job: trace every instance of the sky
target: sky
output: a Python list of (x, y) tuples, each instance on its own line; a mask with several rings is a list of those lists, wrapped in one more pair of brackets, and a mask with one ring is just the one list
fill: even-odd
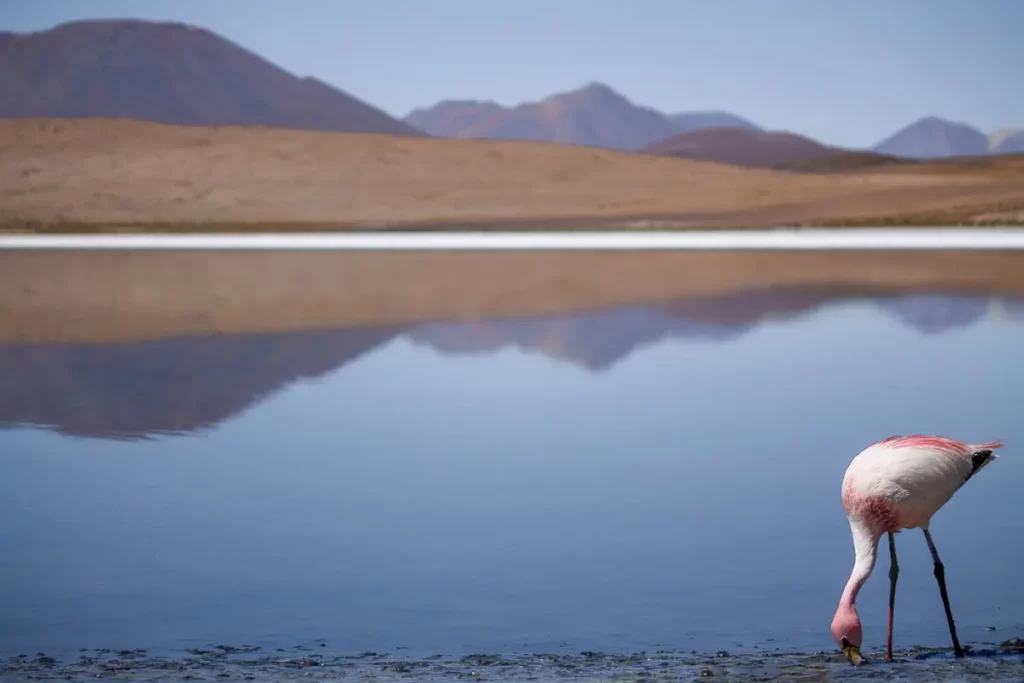
[(40, 31), (66, 21), (99, 18), (131, 18), (180, 21), (202, 26), (301, 76), (315, 76), (397, 117), (444, 99), (482, 99), (512, 105), (598, 82), (606, 83), (636, 103), (669, 113), (713, 109), (728, 110), (767, 128), (798, 132), (828, 143), (856, 147), (871, 146), (919, 118), (934, 115), (972, 125), (987, 133), (1005, 126), (1024, 126), (1024, 38), (1024, 0), (632, 0), (520, 0), (509, 2), (473, 0), (115, 0), (0, 0), (0, 29), (18, 32)]

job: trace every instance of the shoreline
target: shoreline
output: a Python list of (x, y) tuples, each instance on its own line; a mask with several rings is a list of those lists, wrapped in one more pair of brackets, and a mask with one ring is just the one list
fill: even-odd
[(414, 675), (417, 680), (431, 681), (469, 678), (482, 680), (605, 680), (627, 677), (631, 680), (676, 680), (716, 677), (732, 680), (829, 680), (835, 674), (855, 681), (860, 673), (874, 680), (904, 680), (907, 676), (976, 677), (998, 682), (1019, 680), (1024, 671), (1024, 658), (1017, 638), (1000, 644), (988, 643), (968, 649), (968, 657), (957, 661), (946, 648), (916, 648), (894, 651), (895, 662), (883, 663), (882, 650), (867, 652), (864, 668), (853, 668), (839, 652), (764, 652), (733, 654), (723, 650), (712, 653), (669, 649), (618, 654), (601, 652), (476, 653), (459, 656), (442, 654), (413, 656), (385, 652), (335, 653), (320, 646), (264, 651), (257, 647), (219, 645), (206, 649), (195, 649), (172, 656), (153, 656), (146, 650), (81, 649), (75, 657), (59, 660), (42, 652), (0, 659), (0, 681), (11, 680), (9, 676), (40, 678), (99, 677), (116, 680), (165, 677), (176, 672), (194, 680), (204, 674), (229, 680), (308, 680), (311, 675), (385, 682)]
[(11, 235), (179, 234), (186, 235), (210, 233), (229, 234), (372, 232), (380, 233), (485, 232), (549, 232), (628, 231), (636, 233), (670, 231), (702, 232), (729, 231), (763, 231), (797, 229), (893, 229), (933, 230), (939, 228), (1024, 228), (1024, 203), (1018, 206), (985, 212), (963, 211), (946, 214), (939, 213), (825, 220), (805, 220), (790, 226), (783, 223), (765, 223), (753, 217), (746, 222), (728, 216), (680, 214), (610, 217), (594, 216), (539, 218), (515, 220), (490, 219), (449, 221), (428, 219), (395, 223), (362, 223), (342, 221), (206, 221), (184, 222), (140, 221), (126, 222), (58, 222), (10, 221), (0, 224), (0, 237)]
[(0, 234), (0, 250), (17, 251), (62, 250), (208, 250), (399, 251), (584, 250), (588, 251), (693, 250), (823, 251), (904, 250), (1024, 250), (1024, 228), (945, 228), (938, 226), (924, 226), (917, 228), (889, 228), (882, 226), (831, 229), (792, 227), (761, 230), (666, 230), (644, 231), (618, 230), (592, 231), (491, 231), (484, 229), (453, 231), (353, 231), (337, 232), (315, 231), (296, 233), (283, 231), (254, 234), (206, 233), (174, 234), (170, 233)]

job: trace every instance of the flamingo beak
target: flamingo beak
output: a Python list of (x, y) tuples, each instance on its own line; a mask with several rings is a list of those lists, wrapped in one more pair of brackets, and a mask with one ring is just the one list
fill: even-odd
[(842, 652), (853, 665), (858, 665), (863, 664), (864, 660), (860, 653), (859, 647), (852, 645), (844, 637)]

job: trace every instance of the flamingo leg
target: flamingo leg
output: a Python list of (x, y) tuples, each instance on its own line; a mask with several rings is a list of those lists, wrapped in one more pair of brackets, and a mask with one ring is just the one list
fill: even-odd
[(890, 555), (890, 566), (889, 573), (890, 585), (889, 602), (888, 623), (885, 661), (892, 661), (892, 648), (893, 620), (895, 597), (896, 585), (899, 573), (899, 569), (896, 552), (894, 534), (890, 531), (888, 536)]
[(934, 562), (934, 574), (938, 583), (953, 644), (955, 657), (964, 657), (964, 652), (958, 640), (955, 628), (954, 620), (951, 611), (945, 581), (944, 568), (930, 534), (926, 527), (923, 531)]

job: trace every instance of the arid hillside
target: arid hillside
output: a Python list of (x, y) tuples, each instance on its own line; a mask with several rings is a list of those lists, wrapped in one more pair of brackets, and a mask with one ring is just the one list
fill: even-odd
[(922, 164), (920, 172), (793, 173), (572, 146), (527, 142), (439, 139), (262, 128), (178, 126), (126, 120), (25, 120), (0, 121), (0, 224), (9, 229), (69, 229), (88, 224), (104, 229), (147, 224), (165, 229), (215, 228), (237, 229), (469, 224), (495, 221), (516, 224), (574, 221), (591, 228), (626, 220), (665, 219), (680, 227), (742, 227), (888, 220), (938, 222), (1024, 209), (1024, 175), (1004, 170), (1019, 168), (1016, 156), (965, 165)]
[(690, 132), (660, 141), (642, 150), (647, 153), (701, 161), (711, 161), (749, 167), (815, 171), (839, 167), (844, 169), (861, 168), (900, 161), (896, 158), (871, 152), (844, 149), (826, 145), (801, 135), (778, 131), (762, 131), (731, 127), (723, 127)]
[(419, 131), (391, 117), (379, 109), (317, 79), (299, 77), (211, 31), (177, 22), (152, 22), (128, 20), (71, 21), (44, 31), (22, 34), (0, 33), (0, 118), (43, 117), (66, 118), (99, 117), (143, 119), (168, 123), (199, 125), (256, 125), (356, 132), (422, 135)]

